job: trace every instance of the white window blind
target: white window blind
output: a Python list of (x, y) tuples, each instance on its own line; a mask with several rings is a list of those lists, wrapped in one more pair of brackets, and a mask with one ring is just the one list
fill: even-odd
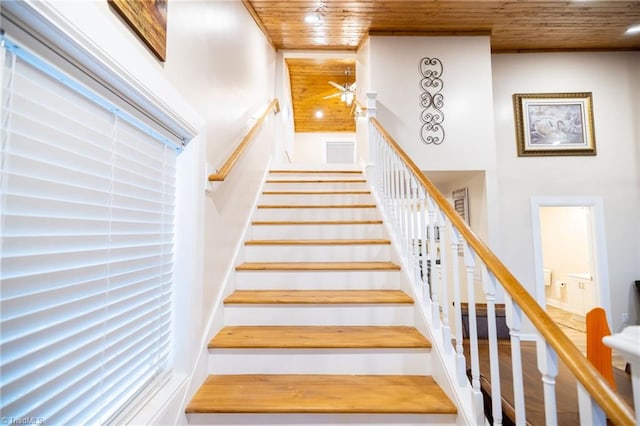
[(71, 77), (8, 41), (2, 52), (0, 198), (0, 420), (11, 423), (42, 422), (49, 424), (96, 424), (108, 420), (136, 396), (168, 373), (169, 367), (175, 187), (175, 164), (178, 150), (155, 137), (117, 105), (111, 105)]

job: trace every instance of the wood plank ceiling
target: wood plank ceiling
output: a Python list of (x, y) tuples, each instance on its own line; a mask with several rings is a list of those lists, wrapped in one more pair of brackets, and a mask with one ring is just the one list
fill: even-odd
[[(633, 35), (624, 34), (631, 25), (640, 24), (640, 1), (611, 0), (607, 1), (591, 0), (576, 1), (542, 0), (288, 0), (243, 0), (244, 4), (277, 50), (348, 50), (354, 52), (369, 35), (391, 34), (396, 35), (449, 35), (490, 34), (492, 53), (543, 51), (640, 50), (640, 32)], [(310, 71), (316, 64), (307, 63), (300, 66), (290, 63), (289, 68), (292, 81), (296, 80), (296, 85), (309, 85), (305, 88), (297, 88), (294, 94), (294, 115), (297, 103), (303, 102), (310, 109), (310, 95), (316, 97), (332, 89), (326, 82), (330, 80), (343, 84), (344, 72), (327, 74)], [(317, 131), (318, 121), (304, 119), (310, 127), (298, 128), (296, 123), (296, 131)], [(312, 24), (305, 22), (305, 16), (315, 12), (321, 21)], [(305, 84), (302, 76), (297, 75), (302, 69), (310, 80)], [(341, 107), (339, 99), (333, 100), (335, 108)], [(332, 68), (325, 62), (317, 65), (328, 69)], [(346, 121), (341, 125), (335, 124), (336, 128), (344, 128)], [(335, 63), (338, 68), (345, 63)], [(330, 119), (337, 119), (338, 113)]]
[[(293, 101), (293, 111), (295, 128), (297, 132), (355, 132), (355, 122), (349, 106), (338, 97), (323, 98), (340, 92), (327, 82), (332, 81), (340, 85), (347, 83), (352, 84), (355, 80), (355, 60), (343, 59), (299, 59), (287, 58), (286, 62), (290, 77), (291, 92)], [(320, 118), (315, 115), (319, 110), (324, 115)], [(349, 76), (345, 75), (346, 69), (350, 72)]]

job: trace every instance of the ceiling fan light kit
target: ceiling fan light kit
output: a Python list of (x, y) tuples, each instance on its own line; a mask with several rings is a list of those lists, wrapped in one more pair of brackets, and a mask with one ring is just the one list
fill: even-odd
[[(346, 103), (347, 106), (351, 106), (355, 98), (355, 94), (357, 86), (357, 82), (350, 83), (346, 82), (342, 85), (332, 81), (327, 82), (332, 86), (339, 90), (340, 92), (330, 95), (324, 97), (323, 99), (327, 99), (335, 97), (340, 96), (341, 101)], [(345, 72), (346, 81), (350, 75), (350, 71), (348, 68)]]

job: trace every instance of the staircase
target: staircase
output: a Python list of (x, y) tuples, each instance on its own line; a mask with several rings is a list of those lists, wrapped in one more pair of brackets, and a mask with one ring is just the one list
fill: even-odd
[(208, 377), (186, 408), (189, 424), (307, 424), (399, 424), (454, 424), (457, 418), (455, 406), (431, 376), (433, 363), (430, 342), (415, 325), (419, 321), (399, 266), (367, 183), (359, 170), (272, 170), (265, 183), (244, 249), (243, 262), (237, 265), (234, 290), (224, 301), (224, 326), (209, 343)]

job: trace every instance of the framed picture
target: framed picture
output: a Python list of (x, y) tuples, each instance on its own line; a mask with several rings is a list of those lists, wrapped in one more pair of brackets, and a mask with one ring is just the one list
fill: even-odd
[(452, 195), (454, 207), (456, 211), (464, 220), (470, 226), (469, 207), (469, 203), (468, 190), (466, 187), (452, 191)]
[(167, 0), (107, 0), (113, 8), (134, 31), (151, 50), (157, 58), (164, 62), (166, 59), (166, 41), (167, 19)]
[(582, 93), (559, 93), (517, 94), (513, 95), (518, 156), (541, 156), (596, 155), (596, 149), (591, 91)]

